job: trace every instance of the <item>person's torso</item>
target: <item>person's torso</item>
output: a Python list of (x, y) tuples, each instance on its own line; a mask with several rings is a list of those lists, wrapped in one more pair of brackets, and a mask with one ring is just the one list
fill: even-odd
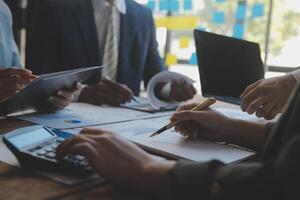
[(279, 120), (269, 129), (268, 137), (266, 141), (264, 149), (263, 148), (261, 159), (265, 161), (271, 159), (275, 158), (281, 151), (284, 146), (294, 138), (300, 136), (300, 86), (299, 84), (292, 95), (291, 93), (287, 106)]
[[(49, 54), (54, 54), (55, 61), (49, 66), (44, 66), (45, 71), (39, 72), (41, 73), (58, 71), (96, 65), (103, 65), (100, 54), (98, 37), (92, 4), (90, 0), (68, 0), (62, 1), (58, 0), (47, 1), (50, 6), (44, 5), (51, 9), (49, 12), (54, 12), (51, 19), (55, 27), (48, 28), (57, 31), (56, 38), (44, 38), (58, 44), (58, 48), (50, 50)], [(120, 31), (118, 68), (117, 73), (117, 81), (126, 84), (133, 90), (138, 91), (140, 87), (140, 84), (143, 79), (147, 57), (151, 40), (151, 35), (154, 30), (149, 26), (153, 23), (150, 11), (146, 11), (144, 7), (131, 0), (126, 0), (126, 14), (120, 16)]]

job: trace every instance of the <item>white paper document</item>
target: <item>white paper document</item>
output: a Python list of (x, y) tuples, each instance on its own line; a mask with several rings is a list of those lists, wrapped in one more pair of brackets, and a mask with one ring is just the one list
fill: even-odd
[(203, 161), (208, 161), (214, 159), (219, 160), (227, 164), (236, 162), (247, 158), (255, 154), (254, 152), (243, 149), (239, 149), (231, 146), (225, 145), (203, 140), (190, 140), (180, 135), (173, 130), (167, 131), (155, 137), (151, 138), (149, 136), (160, 128), (164, 126), (169, 120), (169, 116), (159, 118), (142, 120), (131, 122), (122, 123), (111, 125), (98, 126), (93, 128), (99, 128), (112, 131), (122, 136), (143, 147), (143, 148), (159, 155), (177, 159), (185, 159), (189, 160), (202, 162)]
[(159, 110), (154, 109), (152, 105), (150, 103), (149, 99), (140, 97), (133, 97), (137, 100), (135, 101), (133, 101), (133, 100), (129, 102), (122, 105), (120, 106), (122, 107), (135, 110), (146, 112), (153, 113), (157, 112)]
[(106, 124), (121, 122), (154, 117), (168, 115), (168, 113), (161, 113), (153, 114), (122, 108), (117, 107), (99, 106), (81, 103), (73, 103), (69, 106), (63, 110), (52, 113), (38, 113), (28, 114), (15, 117), (32, 123), (43, 125), (51, 128), (60, 129), (66, 129)]
[(266, 121), (257, 117), (253, 114), (254, 115), (249, 115), (248, 113), (244, 112), (239, 109), (233, 109), (222, 107), (214, 107), (212, 108), (219, 112), (231, 118), (233, 118), (247, 121), (264, 122)]
[(155, 94), (155, 87), (156, 87), (158, 83), (167, 83), (175, 80), (179, 80), (184, 79), (187, 83), (192, 84), (195, 82), (195, 81), (186, 76), (175, 72), (164, 71), (157, 74), (153, 77), (152, 78), (148, 84), (147, 89), (147, 93), (150, 103), (154, 109), (159, 110), (164, 109), (175, 108), (181, 103), (179, 102), (169, 102), (163, 101), (157, 98)]

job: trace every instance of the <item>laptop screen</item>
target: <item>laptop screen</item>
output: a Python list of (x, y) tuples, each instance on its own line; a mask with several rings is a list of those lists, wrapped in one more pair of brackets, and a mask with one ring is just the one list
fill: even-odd
[(224, 97), (225, 101), (231, 99), (238, 99), (246, 87), (260, 79), (264, 78), (264, 70), (261, 58), (259, 45), (255, 43), (215, 34), (197, 30), (196, 30), (194, 32), (196, 46), (202, 93), (203, 96)]

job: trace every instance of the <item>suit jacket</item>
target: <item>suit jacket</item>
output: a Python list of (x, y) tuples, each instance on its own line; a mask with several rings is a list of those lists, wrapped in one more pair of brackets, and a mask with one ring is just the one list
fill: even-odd
[(274, 200), (281, 199), (285, 200), (292, 199), (300, 199), (300, 125), (299, 121), (300, 117), (300, 86), (290, 100), (288, 108), (277, 123), (268, 126), (267, 129), (268, 136), (262, 152), (260, 152), (260, 159), (255, 162), (247, 162), (234, 165), (225, 165), (218, 161), (212, 161), (205, 163), (183, 162), (178, 162), (170, 172), (172, 187), (172, 191), (173, 197), (170, 199), (228, 199), (232, 200), (236, 199), (251, 200), (256, 199), (269, 200)]
[[(39, 4), (32, 30), (31, 30), (27, 47), (27, 55), (26, 64), (34, 73), (39, 74), (90, 66), (101, 65), (102, 61), (100, 59), (97, 34), (92, 5), (91, 0), (42, 0)], [(125, 0), (127, 9), (126, 14), (121, 16), (119, 59), (117, 74), (117, 81), (128, 86), (137, 95), (139, 94), (141, 81), (146, 85), (155, 74), (164, 70), (162, 60), (158, 53), (155, 26), (151, 11), (132, 0)]]

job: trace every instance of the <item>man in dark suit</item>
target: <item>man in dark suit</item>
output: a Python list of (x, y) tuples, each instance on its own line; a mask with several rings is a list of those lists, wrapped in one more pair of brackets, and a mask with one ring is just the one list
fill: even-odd
[(200, 199), (225, 200), (229, 199), (234, 200), (251, 200), (255, 199), (272, 200), (300, 199), (299, 189), (300, 183), (300, 127), (299, 123), (300, 115), (300, 86), (296, 92), (289, 101), (289, 106), (277, 123), (265, 125), (236, 119), (231, 119), (212, 110), (194, 112), (190, 111), (180, 111), (173, 116), (173, 120), (181, 122), (175, 127), (185, 135), (194, 135), (196, 129), (200, 137), (212, 140), (221, 141), (243, 145), (256, 149), (260, 158), (256, 161), (250, 161), (233, 165), (227, 165), (215, 160), (202, 163), (183, 161), (158, 161), (132, 143), (118, 136), (108, 132), (92, 129), (83, 130), (81, 134), (63, 143), (58, 149), (59, 157), (72, 154), (80, 154), (86, 157), (91, 165), (100, 175), (105, 177), (117, 185), (140, 191), (146, 194), (159, 197), (163, 199), (185, 199), (189, 200)]
[[(145, 88), (150, 79), (156, 74), (164, 70), (162, 60), (158, 53), (155, 26), (151, 11), (132, 0), (44, 0), (39, 2), (39, 9), (27, 46), (27, 59), (26, 63), (35, 74), (39, 74), (76, 68), (88, 66), (103, 65), (105, 66), (104, 72), (109, 78), (96, 85), (85, 87), (80, 96), (79, 100), (95, 104), (109, 104), (116, 105), (128, 101), (132, 95), (139, 95), (141, 82), (144, 81)], [(195, 93), (195, 89), (190, 85), (185, 82), (179, 84), (175, 82), (160, 84), (158, 94), (162, 99), (182, 101), (193, 97)], [(100, 77), (95, 77), (96, 81)]]

